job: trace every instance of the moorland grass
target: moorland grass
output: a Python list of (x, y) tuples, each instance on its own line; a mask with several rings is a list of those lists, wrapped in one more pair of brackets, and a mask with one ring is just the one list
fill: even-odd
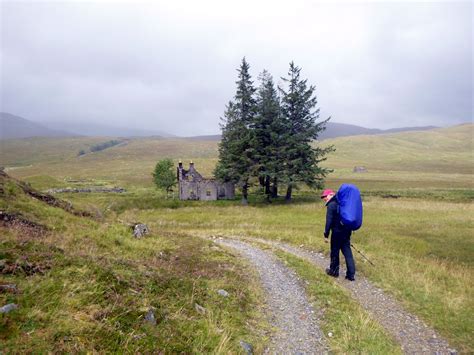
[[(352, 181), (359, 183), (364, 190), (378, 190), (416, 188), (444, 189), (457, 188), (474, 188), (472, 176), (474, 172), (474, 164), (472, 139), (474, 124), (464, 125), (423, 132), (407, 132), (387, 135), (344, 137), (323, 141), (317, 144), (324, 146), (332, 144), (336, 147), (336, 152), (330, 155), (323, 165), (335, 171), (329, 176), (328, 186), (337, 187), (342, 182)], [(180, 139), (146, 138), (129, 139), (127, 145), (117, 146), (95, 153), (90, 153), (78, 158), (77, 151), (116, 137), (80, 137), (76, 138), (33, 138), (2, 141), (0, 160), (0, 166), (5, 166), (13, 176), (23, 179), (32, 178), (39, 175), (48, 175), (63, 181), (66, 177), (99, 179), (127, 187), (143, 186), (152, 187), (151, 173), (157, 161), (169, 157), (177, 164), (178, 160), (182, 160), (186, 168), (188, 161), (194, 161), (197, 169), (205, 176), (211, 176), (217, 160), (218, 142)], [(352, 172), (353, 166), (365, 166), (369, 172), (356, 174)]]
[[(134, 261), (131, 268), (141, 274), (139, 283), (147, 279), (143, 265), (154, 259), (148, 249), (165, 250), (170, 240), (171, 255), (180, 255), (181, 247), (188, 251), (181, 256), (194, 262), (199, 270), (218, 268), (220, 253), (212, 251), (201, 252), (194, 236), (232, 235), (253, 236), (287, 242), (328, 253), (322, 238), (325, 210), (315, 193), (305, 190), (297, 191), (294, 203), (287, 205), (281, 200), (266, 205), (263, 195), (253, 195), (250, 206), (242, 207), (238, 200), (209, 202), (181, 201), (167, 199), (153, 188), (151, 173), (157, 160), (169, 157), (175, 160), (194, 161), (198, 170), (206, 176), (211, 176), (217, 157), (217, 143), (155, 138), (131, 139), (127, 145), (113, 147), (100, 152), (77, 157), (77, 151), (107, 140), (103, 138), (75, 138), (71, 139), (29, 139), (2, 142), (0, 165), (9, 167), (9, 173), (41, 189), (69, 186), (69, 179), (86, 179), (88, 185), (124, 186), (129, 191), (121, 195), (99, 194), (61, 194), (79, 207), (95, 211), (102, 221), (71, 220), (60, 212), (23, 201), (16, 206), (29, 217), (54, 227), (55, 243), (65, 250), (73, 250), (77, 260), (82, 260), (82, 254), (89, 255), (106, 270), (112, 266), (120, 271), (118, 276), (131, 283), (130, 277), (117, 262), (122, 259)], [(473, 124), (426, 132), (413, 132), (389, 135), (340, 138), (321, 142), (336, 145), (336, 151), (324, 164), (335, 171), (326, 180), (326, 187), (336, 188), (343, 182), (356, 183), (363, 192), (365, 212), (364, 226), (353, 238), (353, 242), (376, 264), (374, 268), (355, 254), (358, 270), (384, 290), (391, 293), (409, 309), (433, 326), (459, 350), (465, 353), (474, 352), (474, 341), (472, 336), (474, 307), (473, 276), (473, 173), (472, 136)], [(222, 277), (212, 274), (200, 277), (196, 286), (200, 294), (216, 280), (221, 280), (226, 285), (242, 285), (248, 307), (235, 327), (231, 325), (222, 332), (222, 327), (212, 325), (219, 323), (219, 309), (199, 325), (191, 309), (191, 276), (184, 274), (183, 301), (168, 296), (159, 301), (174, 311), (175, 327), (186, 327), (183, 319), (192, 319), (191, 331), (164, 333), (171, 337), (193, 333), (189, 341), (174, 342), (168, 349), (235, 349), (235, 334), (248, 331), (244, 318), (252, 318), (252, 305), (259, 303), (251, 294), (259, 289), (249, 287), (253, 277), (246, 278), (237, 259), (226, 260), (234, 274)], [(161, 344), (159, 338), (140, 336), (148, 331), (139, 326), (132, 335), (107, 323), (92, 335), (100, 349), (111, 349), (118, 344), (129, 346), (131, 350), (147, 350), (147, 340)], [(91, 334), (79, 332), (71, 318), (72, 313), (80, 320), (93, 311), (80, 312), (66, 307), (64, 322), (72, 327), (64, 337), (73, 339), (72, 343), (51, 336), (51, 328), (46, 329), (46, 338), (70, 351), (89, 349), (95, 345), (84, 342)], [(131, 241), (124, 237), (128, 232), (122, 223), (147, 222), (155, 235), (143, 242)], [(15, 339), (16, 344), (42, 342), (38, 324), (43, 325), (45, 310), (41, 307), (22, 319), (33, 331), (32, 341)], [(87, 275), (73, 284), (75, 289), (94, 275), (86, 273), (89, 268), (73, 260), (72, 264)], [(204, 339), (210, 329), (215, 329), (212, 346), (196, 339)], [(172, 262), (167, 274), (171, 279), (180, 273)], [(352, 167), (363, 165), (369, 172), (357, 174), (352, 172)], [(100, 348), (100, 340), (105, 337), (116, 340)], [(123, 310), (113, 316), (119, 321), (128, 314)], [(15, 185), (7, 186), (7, 193), (16, 194)], [(18, 239), (20, 235), (6, 234), (10, 242)], [(44, 292), (37, 297), (44, 302), (48, 295)], [(11, 208), (10, 204), (2, 202), (1, 208)], [(97, 287), (104, 287), (104, 281), (100, 281)], [(58, 280), (65, 283), (63, 274)]]
[[(267, 328), (261, 309), (262, 296), (253, 271), (230, 254), (214, 249), (212, 243), (176, 232), (169, 234), (156, 228), (144, 239), (133, 239), (129, 226), (111, 221), (104, 223), (92, 219), (73, 216), (59, 209), (50, 207), (22, 194), (13, 182), (8, 182), (0, 199), (0, 208), (10, 213), (21, 213), (24, 217), (47, 227), (46, 233), (34, 233), (26, 227), (1, 228), (0, 255), (1, 283), (16, 284), (19, 293), (0, 293), (0, 304), (17, 303), (20, 309), (5, 315), (0, 315), (0, 351), (5, 353), (18, 352), (136, 352), (235, 353), (240, 351), (239, 341), (244, 340), (254, 345), (256, 351), (262, 351), (266, 341), (263, 331)], [(158, 325), (148, 324), (143, 318), (151, 308), (154, 312)], [(216, 293), (220, 288), (229, 292), (229, 297), (225, 298)], [(206, 308), (205, 314), (198, 313), (195, 309), (196, 303)]]
[[(472, 203), (423, 200), (412, 198), (386, 199), (379, 197), (367, 197), (364, 202), (365, 210), (364, 227), (353, 236), (353, 242), (376, 266), (371, 266), (355, 252), (358, 270), (380, 287), (391, 293), (410, 310), (419, 315), (429, 324), (433, 326), (461, 351), (468, 352), (474, 348), (471, 331), (474, 325), (471, 316), (474, 310), (473, 266), (474, 242), (472, 237), (474, 209)], [(328, 253), (322, 234), (325, 220), (325, 208), (321, 202), (309, 202), (304, 200), (300, 203), (274, 205), (240, 206), (237, 201), (229, 201), (226, 205), (209, 203), (203, 208), (203, 202), (185, 202), (181, 207), (143, 210), (131, 209), (119, 214), (119, 218), (126, 220), (138, 219), (149, 223), (155, 228), (173, 233), (178, 231), (197, 236), (250, 236), (283, 241)]]

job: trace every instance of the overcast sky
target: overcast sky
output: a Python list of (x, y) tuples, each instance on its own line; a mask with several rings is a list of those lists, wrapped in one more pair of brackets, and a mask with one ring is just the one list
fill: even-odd
[(332, 121), (376, 128), (428, 125), (448, 126), (472, 120), (473, 88), (473, 6), (471, 2), (433, 1), (416, 2), (358, 1), (258, 1), (254, 0), (224, 1), (166, 1), (146, 2), (78, 1), (1, 1), (1, 93), (0, 110), (37, 121), (67, 121), (112, 124), (119, 126), (159, 130), (182, 136), (219, 133), (219, 118), (235, 93), (236, 70), (245, 55), (256, 85), (258, 75), (264, 68), (271, 72), (277, 84), (286, 75), (290, 60), (302, 68), (302, 76), (315, 86), (322, 118), (332, 116)]

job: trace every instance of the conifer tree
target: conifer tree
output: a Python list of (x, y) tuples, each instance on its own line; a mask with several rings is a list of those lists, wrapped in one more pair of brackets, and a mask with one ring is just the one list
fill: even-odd
[(314, 141), (325, 127), (330, 118), (323, 121), (317, 122), (319, 118), (319, 109), (315, 109), (317, 102), (316, 96), (314, 95), (315, 87), (307, 84), (307, 80), (301, 79), (300, 74), (301, 69), (291, 62), (288, 74), (288, 78), (281, 78), (286, 84), (286, 89), (279, 88), (282, 97), (281, 102), (281, 112), (284, 117), (286, 126), (284, 140), (284, 164), (281, 171), (281, 179), (287, 184), (286, 200), (290, 202), (293, 188), (300, 182), (302, 182), (313, 188), (321, 188), (323, 179), (330, 171), (319, 166), (319, 163), (325, 160), (328, 153), (334, 150), (332, 146), (325, 148), (313, 147)]
[(219, 159), (215, 169), (214, 174), (219, 181), (237, 183), (239, 179), (237, 172), (235, 170), (235, 164), (234, 143), (238, 136), (239, 133), (238, 126), (237, 114), (235, 106), (233, 102), (230, 100), (226, 107), (226, 111), (224, 113), (224, 117), (220, 119), (222, 121), (220, 125), (222, 133), (218, 149), (219, 153)]
[[(261, 83), (257, 93), (257, 112), (252, 127), (254, 134), (254, 139), (252, 144), (254, 147), (254, 170), (257, 174), (260, 184), (264, 189), (267, 199), (271, 197), (276, 197), (277, 193), (278, 175), (282, 161), (283, 156), (282, 151), (282, 137), (284, 133), (284, 123), (280, 114), (280, 105), (278, 95), (274, 85), (272, 76), (265, 70), (259, 76)], [(269, 187), (272, 183), (272, 188)]]
[(254, 96), (255, 92), (249, 71), (250, 66), (244, 57), (238, 72), (237, 90), (233, 101), (228, 104), (226, 110), (221, 127), (222, 131), (222, 140), (219, 146), (219, 160), (215, 170), (215, 176), (222, 181), (229, 181), (237, 184), (242, 190), (242, 200), (243, 204), (248, 204), (248, 190), (254, 167), (254, 150), (252, 145), (253, 137), (253, 132), (250, 128), (255, 117), (256, 111), (256, 102)]

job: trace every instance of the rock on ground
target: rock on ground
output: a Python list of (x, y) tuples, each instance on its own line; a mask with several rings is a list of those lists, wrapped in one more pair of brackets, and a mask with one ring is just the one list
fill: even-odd
[(148, 225), (139, 223), (134, 226), (133, 236), (136, 238), (141, 238), (149, 233)]

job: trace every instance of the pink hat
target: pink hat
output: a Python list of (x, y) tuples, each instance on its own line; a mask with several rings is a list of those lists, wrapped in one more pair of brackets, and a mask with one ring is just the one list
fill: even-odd
[(334, 191), (331, 189), (326, 189), (322, 192), (321, 197), (322, 198), (323, 198), (331, 194), (334, 194)]

